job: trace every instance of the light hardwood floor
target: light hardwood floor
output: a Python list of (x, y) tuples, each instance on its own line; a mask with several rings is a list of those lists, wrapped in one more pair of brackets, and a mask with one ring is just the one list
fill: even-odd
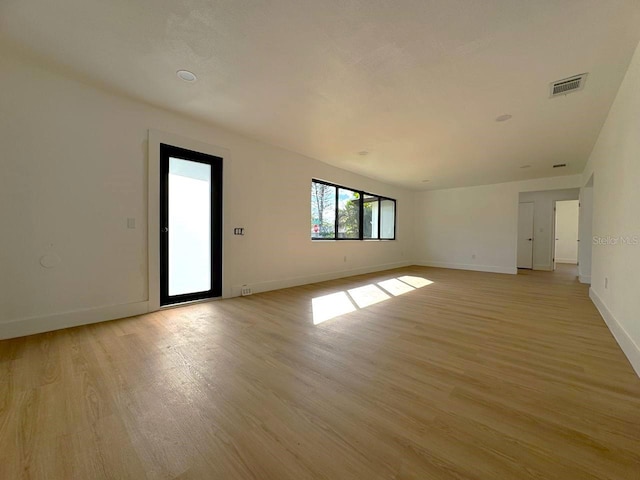
[[(562, 266), (557, 273), (524, 272), (517, 276), (413, 267), (170, 310), (122, 320), (0, 342), (0, 479), (331, 479), (577, 479), (640, 479), (640, 382), (588, 298), (588, 287), (576, 282), (574, 269)], [(329, 295), (329, 307), (351, 306), (355, 311), (314, 325), (313, 299)], [(365, 286), (350, 293), (363, 305), (376, 299), (377, 285), (383, 281), (389, 291), (411, 290), (358, 310), (343, 291)], [(414, 290), (397, 277), (415, 285), (416, 277), (434, 282)]]

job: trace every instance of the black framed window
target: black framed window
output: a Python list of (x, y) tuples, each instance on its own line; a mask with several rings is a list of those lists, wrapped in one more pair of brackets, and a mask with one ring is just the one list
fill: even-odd
[(337, 213), (338, 217), (337, 228), (337, 238), (342, 239), (360, 239), (361, 224), (360, 219), (360, 203), (361, 197), (360, 192), (340, 187), (339, 186), (337, 200)]
[(311, 232), (312, 238), (321, 239), (335, 239), (336, 225), (336, 202), (337, 190), (336, 186), (313, 181), (311, 189)]
[(311, 239), (316, 240), (395, 240), (396, 215), (396, 200), (348, 187), (313, 179), (311, 185)]
[(363, 197), (363, 239), (379, 239), (379, 213), (380, 209), (379, 206), (380, 198), (370, 194), (365, 194)]

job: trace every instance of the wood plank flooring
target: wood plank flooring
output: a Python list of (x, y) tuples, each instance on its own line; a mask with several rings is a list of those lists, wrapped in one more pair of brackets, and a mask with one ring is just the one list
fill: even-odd
[[(640, 479), (640, 382), (588, 297), (588, 287), (577, 282), (574, 269), (563, 266), (556, 272), (522, 272), (519, 276), (412, 267), (233, 299), (177, 308), (132, 318), (0, 342), (0, 479), (370, 479), (536, 479), (589, 480)], [(342, 306), (354, 311), (317, 323), (329, 315), (318, 310), (323, 306), (336, 313)]]

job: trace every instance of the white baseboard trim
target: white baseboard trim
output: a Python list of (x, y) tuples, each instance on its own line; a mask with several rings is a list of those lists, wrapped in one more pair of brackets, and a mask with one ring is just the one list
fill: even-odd
[[(19, 337), (67, 328), (144, 314), (149, 312), (149, 301), (87, 309), (42, 316), (10, 320), (5, 322), (0, 322), (0, 340)], [(316, 275), (297, 277), (280, 280), (254, 283), (249, 285), (254, 293), (256, 293), (340, 278), (409, 266), (414, 263), (406, 261), (365, 267), (348, 270), (329, 272)], [(241, 286), (232, 288), (232, 296), (240, 296)]]
[(463, 264), (443, 262), (431, 261), (421, 261), (416, 263), (416, 265), (431, 267), (465, 270), (509, 274), (517, 274), (517, 267), (510, 267), (492, 266), (472, 264)]
[(148, 301), (134, 303), (87, 309), (49, 315), (10, 320), (9, 321), (0, 323), (0, 339), (5, 339), (19, 337), (77, 326), (128, 317), (142, 314), (148, 312)]
[(629, 335), (624, 328), (611, 312), (606, 305), (592, 288), (589, 288), (589, 295), (620, 347), (638, 376), (640, 377), (640, 348)]
[(580, 275), (579, 278), (579, 282), (585, 284), (591, 284), (591, 276), (589, 275)]
[[(253, 293), (258, 293), (303, 285), (341, 278), (352, 276), (394, 269), (409, 266), (415, 263), (406, 261), (369, 266), (346, 270), (328, 272), (320, 274), (288, 278), (279, 280), (268, 281), (252, 283), (247, 284)], [(233, 286), (231, 294), (232, 297), (240, 296), (242, 286)]]
[(577, 264), (577, 260), (575, 259), (571, 259), (557, 258), (555, 263), (571, 264), (575, 265)]

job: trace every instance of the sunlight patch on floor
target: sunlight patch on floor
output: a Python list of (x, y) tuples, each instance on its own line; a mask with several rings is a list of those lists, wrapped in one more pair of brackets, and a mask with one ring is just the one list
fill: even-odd
[(412, 286), (398, 279), (390, 279), (378, 283), (378, 285), (388, 292), (394, 296), (398, 296), (416, 289)]
[(434, 283), (427, 279), (415, 276), (403, 276), (368, 285), (314, 298), (312, 300), (313, 325), (317, 325), (345, 314), (385, 301), (389, 299), (418, 289)]
[(373, 283), (368, 285), (348, 290), (348, 293), (360, 309), (383, 301), (391, 297)]
[(314, 298), (312, 299), (313, 319), (314, 326), (318, 324), (341, 315), (355, 311), (356, 309), (345, 291)]
[(401, 276), (403, 277), (398, 277), (398, 279), (410, 285), (415, 288), (421, 288), (428, 285), (432, 284), (433, 282), (427, 279), (421, 277), (413, 276)]

